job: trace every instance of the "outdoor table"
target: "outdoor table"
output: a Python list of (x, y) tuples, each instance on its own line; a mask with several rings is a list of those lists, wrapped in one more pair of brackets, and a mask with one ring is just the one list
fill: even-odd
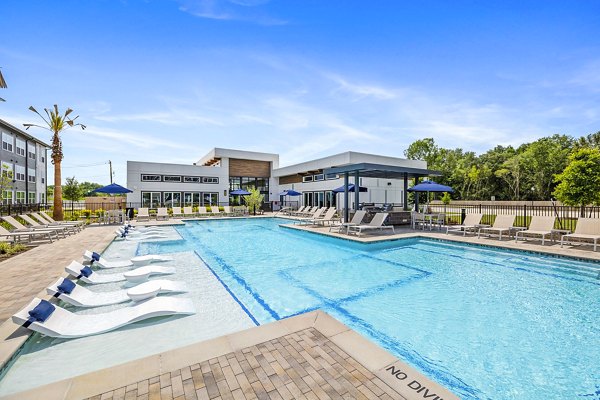
[(516, 237), (515, 236), (518, 231), (523, 231), (529, 229), (526, 227), (510, 227), (509, 230), (509, 238), (510, 238), (512, 234), (512, 237)]
[(571, 230), (567, 229), (551, 229), (551, 239), (554, 243), (556, 240), (556, 236), (561, 237), (563, 236), (561, 235), (570, 234), (571, 232)]

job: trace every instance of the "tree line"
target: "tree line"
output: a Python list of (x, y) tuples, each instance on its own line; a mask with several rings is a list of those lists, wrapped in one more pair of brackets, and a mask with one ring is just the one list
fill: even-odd
[(439, 147), (431, 137), (414, 141), (403, 153), (408, 159), (417, 159), (426, 161), (429, 169), (440, 171), (442, 175), (433, 179), (437, 182), (450, 186), (456, 191), (452, 195), (452, 199), (471, 200), (515, 200), (549, 200), (553, 198), (570, 205), (591, 204), (600, 205), (600, 131), (577, 139), (567, 135), (556, 134), (516, 147), (499, 145), (479, 155), (471, 151), (465, 151), (461, 148), (452, 149)]

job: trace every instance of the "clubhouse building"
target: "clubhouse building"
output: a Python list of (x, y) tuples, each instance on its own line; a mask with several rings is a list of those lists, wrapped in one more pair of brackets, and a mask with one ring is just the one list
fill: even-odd
[[(144, 207), (204, 205), (238, 205), (239, 197), (231, 194), (234, 190), (254, 187), (260, 190), (266, 203), (271, 203), (275, 210), (283, 204), (302, 205), (333, 206), (343, 209), (344, 197), (348, 196), (350, 208), (355, 208), (355, 203), (392, 204), (397, 207), (406, 207), (408, 180), (438, 174), (427, 169), (426, 162), (350, 151), (292, 165), (280, 167), (278, 154), (253, 152), (230, 149), (215, 148), (192, 165), (131, 161), (127, 161), (127, 187), (134, 192), (127, 195), (127, 202)], [(353, 193), (343, 193), (344, 182), (351, 184), (358, 183), (361, 189)], [(286, 189), (300, 192), (300, 196), (280, 196)], [(341, 187), (343, 192), (337, 193), (333, 190)]]

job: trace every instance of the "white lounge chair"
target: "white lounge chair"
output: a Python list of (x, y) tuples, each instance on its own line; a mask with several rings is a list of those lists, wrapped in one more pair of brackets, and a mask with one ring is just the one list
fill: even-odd
[(69, 233), (67, 234), (75, 233), (79, 230), (73, 226), (69, 226), (63, 225), (62, 226), (56, 225), (51, 226), (47, 224), (42, 225), (38, 222), (34, 220), (26, 214), (22, 214), (18, 216), (23, 219), (27, 223), (29, 224), (31, 228), (36, 229), (57, 229), (64, 234)]
[[(13, 322), (29, 329), (51, 337), (68, 338), (73, 338), (94, 335), (110, 331), (129, 324), (150, 318), (179, 314), (195, 314), (195, 307), (190, 299), (168, 297), (152, 298), (147, 301), (105, 313), (80, 315), (73, 313), (39, 298), (35, 298), (25, 307), (12, 317)], [(42, 322), (33, 318), (29, 312), (35, 309), (40, 303), (44, 306), (50, 305), (54, 310)]]
[(11, 232), (6, 229), (0, 225), (0, 237), (12, 238), (13, 241), (20, 241), (22, 237), (26, 237), (30, 241), (37, 236), (42, 236), (47, 238), (52, 243), (52, 236), (56, 232), (44, 231), (21, 231)]
[(172, 217), (175, 218), (180, 218), (184, 216), (184, 214), (182, 211), (181, 207), (172, 207)]
[(185, 206), (187, 207), (183, 207), (183, 215), (186, 216), (194, 216), (193, 207), (189, 206)]
[(207, 208), (204, 206), (199, 206), (198, 209), (198, 216), (206, 216), (210, 214), (207, 212)]
[(58, 226), (66, 226), (73, 227), (79, 231), (85, 227), (85, 223), (82, 221), (56, 221), (46, 218), (40, 213), (33, 212), (29, 214), (43, 225)]
[(483, 214), (477, 213), (473, 213), (465, 215), (465, 219), (461, 225), (448, 226), (446, 230), (446, 234), (453, 232), (462, 232), (465, 237), (466, 233), (470, 231), (475, 232), (479, 230), (479, 227)]
[(224, 206), (223, 209), (224, 210), (223, 213), (225, 216), (232, 216), (234, 215), (234, 211), (233, 213), (231, 206)]
[(572, 245), (571, 239), (576, 239), (591, 240), (593, 243), (593, 251), (597, 251), (597, 244), (600, 239), (600, 219), (594, 218), (579, 218), (574, 233), (570, 234), (563, 235), (561, 238), (561, 249), (565, 242)]
[(91, 270), (90, 266), (84, 266), (76, 261), (72, 261), (65, 269), (65, 271), (77, 279), (79, 279), (88, 284), (98, 284), (123, 281), (128, 280), (128, 281), (137, 283), (145, 281), (152, 275), (166, 275), (175, 273), (175, 268), (152, 265), (140, 267), (124, 273), (104, 274), (99, 274)]
[(121, 228), (115, 230), (116, 239), (131, 240), (144, 240), (165, 239), (169, 237), (163, 234), (155, 233), (143, 233), (133, 234), (125, 231)]
[(218, 205), (211, 205), (210, 207), (210, 211), (211, 215), (216, 216), (220, 216), (221, 214), (220, 210)]
[(334, 222), (334, 217), (337, 211), (335, 207), (330, 207), (326, 212), (324, 216), (311, 219), (309, 219), (301, 221), (301, 223), (305, 223), (308, 225), (322, 225), (324, 226), (327, 222), (328, 224)]
[(355, 232), (359, 237), (363, 230), (378, 230), (391, 229), (394, 235), (395, 232), (393, 225), (388, 225), (390, 226), (383, 225), (389, 214), (387, 213), (376, 213), (372, 220), (368, 224), (352, 226), (348, 227), (348, 234)]
[(493, 234), (498, 234), (500, 240), (502, 240), (503, 233), (508, 233), (510, 238), (511, 227), (512, 228), (517, 215), (497, 215), (492, 227), (483, 227), (479, 229), (477, 238), (480, 238), (481, 233), (487, 234), (489, 236)]
[(55, 282), (46, 288), (46, 292), (50, 295), (72, 305), (80, 307), (95, 307), (122, 303), (129, 301), (137, 301), (146, 300), (155, 296), (159, 293), (180, 293), (188, 291), (186, 284), (181, 282), (166, 280), (155, 280), (143, 283), (129, 289), (107, 292), (94, 292), (65, 278), (60, 278)]
[(161, 207), (157, 209), (156, 220), (167, 220), (170, 218), (166, 207)]
[(342, 232), (342, 231), (345, 227), (346, 233), (347, 233), (350, 226), (357, 226), (361, 224), (366, 214), (366, 210), (357, 210), (353, 216), (350, 222), (345, 222), (338, 225), (333, 225), (330, 227), (330, 231), (335, 228), (338, 228), (338, 232)]
[[(73, 224), (77, 225), (81, 227), (85, 227), (85, 222), (80, 220), (74, 221), (56, 221), (48, 214), (44, 211), (40, 211), (39, 214), (42, 217), (47, 220), (50, 224), (54, 224), (63, 225)], [(33, 215), (37, 217), (38, 213), (32, 213)]]
[(138, 222), (143, 221), (150, 221), (150, 217), (149, 210), (147, 207), (142, 207), (138, 208), (137, 218), (136, 219)]
[(542, 245), (544, 245), (546, 236), (552, 237), (552, 230), (554, 226), (556, 218), (552, 216), (533, 216), (528, 229), (516, 232), (515, 237), (515, 242), (517, 242), (520, 235), (522, 239), (526, 240), (528, 235), (540, 236), (542, 241)]
[(26, 227), (11, 216), (3, 216), (1, 218), (15, 228), (14, 232), (50, 232), (55, 234), (57, 239), (59, 238), (58, 234), (61, 233), (65, 237), (67, 236), (62, 228), (54, 229), (34, 229), (30, 227)]
[(83, 255), (84, 260), (90, 262), (94, 261), (99, 267), (107, 269), (112, 268), (118, 268), (136, 266), (144, 266), (156, 262), (166, 262), (174, 260), (169, 256), (151, 254), (133, 257), (129, 260), (109, 260), (101, 256), (98, 253), (87, 250), (86, 249)]

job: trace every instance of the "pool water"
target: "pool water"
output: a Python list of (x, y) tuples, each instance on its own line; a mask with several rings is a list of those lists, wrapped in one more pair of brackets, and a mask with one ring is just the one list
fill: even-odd
[(553, 257), (421, 239), (391, 241), (380, 244), (362, 244), (280, 227), (281, 218), (191, 222), (177, 229), (185, 241), (141, 243), (137, 254), (194, 251), (232, 292), (250, 318), (261, 324), (321, 308), (466, 399), (599, 399), (600, 375), (600, 281), (596, 278), (597, 264)]

